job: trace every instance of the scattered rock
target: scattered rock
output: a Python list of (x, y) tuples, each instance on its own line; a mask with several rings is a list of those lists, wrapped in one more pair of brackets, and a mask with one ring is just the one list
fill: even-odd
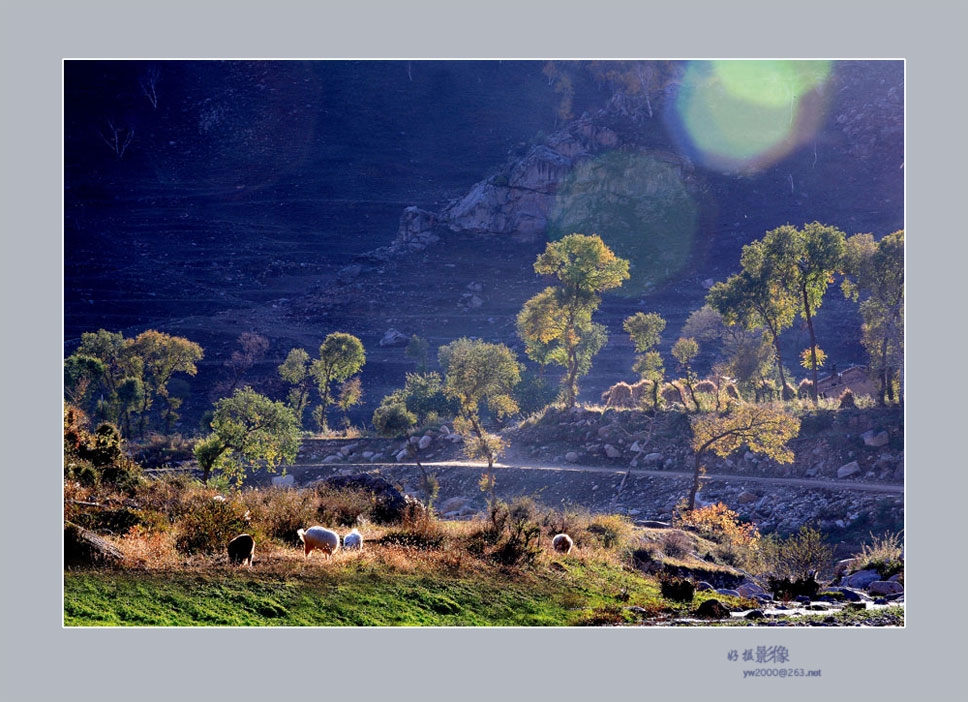
[(755, 493), (744, 491), (738, 495), (736, 499), (737, 503), (742, 504), (748, 504), (756, 501), (759, 499)]
[(663, 458), (662, 454), (657, 452), (653, 452), (646, 455), (643, 459), (646, 463), (656, 463), (661, 462)]
[(621, 455), (621, 451), (612, 445), (607, 443), (604, 447), (604, 452), (608, 458), (619, 458)]
[(565, 460), (571, 463), (577, 463), (579, 459), (578, 453), (574, 451), (570, 451), (565, 454)]
[(838, 468), (837, 473), (837, 478), (845, 478), (861, 472), (861, 470), (857, 461), (853, 461)]
[(445, 513), (450, 512), (457, 512), (468, 503), (468, 498), (461, 496), (457, 496), (448, 499), (441, 503), (439, 507), (440, 510)]
[(408, 343), (408, 337), (395, 329), (389, 328), (384, 334), (379, 343), (379, 347), (394, 347), (403, 346)]
[(714, 589), (712, 585), (705, 581), (701, 581), (697, 583), (695, 588), (697, 592), (712, 590)]
[(878, 447), (887, 445), (889, 442), (889, 436), (886, 431), (876, 432), (874, 430), (870, 430), (861, 435), (865, 445), (871, 447)]
[(758, 609), (753, 609), (748, 612), (744, 617), (745, 619), (754, 620), (762, 619), (765, 616), (762, 610)]
[(293, 475), (290, 474), (282, 476), (277, 476), (272, 478), (271, 483), (273, 487), (284, 488), (293, 487), (295, 484), (295, 480)]
[(419, 450), (423, 450), (429, 447), (432, 442), (432, 437), (425, 435), (419, 439), (418, 446)]

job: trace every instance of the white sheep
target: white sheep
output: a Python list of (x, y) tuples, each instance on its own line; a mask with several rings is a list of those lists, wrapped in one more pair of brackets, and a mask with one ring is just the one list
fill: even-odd
[(570, 553), (574, 545), (571, 537), (564, 533), (561, 533), (554, 536), (552, 540), (552, 545), (555, 551), (566, 554)]
[(363, 550), (363, 537), (355, 527), (350, 533), (346, 534), (343, 538), (343, 550)]
[(297, 534), (305, 547), (305, 555), (307, 558), (314, 549), (318, 549), (330, 556), (340, 549), (340, 536), (335, 532), (320, 526), (314, 526), (307, 529), (298, 529)]

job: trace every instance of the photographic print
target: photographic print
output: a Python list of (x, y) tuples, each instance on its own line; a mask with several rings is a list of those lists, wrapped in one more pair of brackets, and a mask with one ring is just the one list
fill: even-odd
[[(905, 621), (904, 243), (905, 65), (903, 60), (578, 60), (67, 60), (63, 61), (63, 624), (72, 627), (901, 627)], [(783, 664), (786, 649), (736, 650), (737, 659)]]

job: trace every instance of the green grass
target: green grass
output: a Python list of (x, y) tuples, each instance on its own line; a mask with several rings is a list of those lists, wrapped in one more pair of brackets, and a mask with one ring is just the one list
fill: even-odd
[[(218, 570), (214, 572), (72, 571), (65, 573), (65, 626), (343, 626), (556, 626), (596, 623), (602, 612), (611, 612), (616, 623), (630, 623), (641, 620), (629, 607), (644, 607), (661, 619), (686, 614), (690, 606), (663, 600), (655, 580), (607, 562), (574, 560), (532, 572), (491, 570), (451, 576), (437, 572), (396, 573), (376, 564), (347, 564), (331, 571), (304, 575)], [(692, 607), (710, 595), (701, 592)]]

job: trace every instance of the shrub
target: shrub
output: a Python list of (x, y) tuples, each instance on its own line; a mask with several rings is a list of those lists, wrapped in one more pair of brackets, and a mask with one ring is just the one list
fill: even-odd
[(721, 502), (690, 510), (683, 511), (677, 515), (675, 521), (680, 525), (693, 527), (700, 533), (719, 543), (730, 543), (747, 547), (755, 546), (761, 540), (755, 524), (741, 521), (737, 513)]
[(793, 580), (806, 580), (826, 569), (832, 560), (833, 550), (826, 542), (821, 532), (804, 524), (796, 533), (782, 539), (773, 534), (761, 541), (760, 554), (763, 572), (775, 578), (785, 578)]
[(660, 579), (660, 590), (663, 597), (676, 602), (690, 602), (694, 599), (695, 585), (687, 579), (669, 576), (662, 576)]
[(634, 534), (634, 525), (621, 515), (601, 515), (593, 518), (591, 522), (586, 528), (587, 532), (603, 547), (607, 549), (619, 549), (627, 545), (631, 540)]
[(268, 537), (279, 539), (292, 546), (298, 546), (300, 542), (297, 531), (317, 524), (320, 501), (315, 491), (271, 488), (261, 490), (248, 490), (243, 495), (243, 501), (250, 512), (252, 521), (258, 524), (262, 532)]
[(443, 546), (445, 538), (444, 532), (439, 522), (433, 515), (431, 511), (423, 507), (419, 502), (410, 501), (404, 511), (400, 527), (387, 531), (382, 540), (383, 544), (404, 546), (421, 550), (436, 550)]
[(181, 551), (188, 553), (214, 553), (223, 550), (231, 539), (242, 533), (252, 533), (247, 512), (241, 502), (233, 500), (217, 501), (203, 494), (193, 496), (189, 502), (187, 510), (176, 523), (176, 547)]
[(736, 566), (745, 566), (755, 563), (759, 547), (760, 536), (755, 524), (741, 521), (737, 513), (722, 503), (719, 503), (681, 512), (675, 519), (678, 524), (695, 528), (701, 534), (723, 546), (721, 556), (724, 562)]
[(606, 606), (594, 609), (583, 617), (577, 624), (581, 626), (613, 626), (628, 623), (628, 618), (625, 610), (615, 605), (606, 605)]
[(499, 501), (492, 503), (489, 512), (489, 523), (484, 532), (485, 539), (497, 545), (492, 554), (497, 561), (505, 565), (532, 565), (540, 554), (540, 528), (537, 521), (540, 517), (538, 506), (529, 498), (517, 498), (510, 503)]
[(579, 532), (590, 520), (590, 514), (583, 507), (570, 507), (563, 509), (548, 509), (541, 517), (541, 523), (549, 537), (559, 533), (566, 533), (575, 538)]
[(135, 489), (141, 477), (141, 468), (125, 454), (121, 434), (115, 426), (109, 423), (101, 423), (94, 432), (88, 431), (86, 418), (83, 412), (71, 406), (64, 406), (64, 454), (65, 478), (90, 486), (106, 483), (126, 492)]
[(844, 409), (848, 408), (852, 409), (857, 407), (857, 403), (854, 394), (850, 388), (846, 388), (841, 394), (839, 398), (839, 408)]
[(680, 558), (688, 554), (692, 548), (692, 540), (684, 533), (677, 530), (673, 530), (662, 535), (661, 542), (661, 548), (663, 553), (667, 556), (673, 558)]
[(385, 521), (383, 511), (376, 497), (372, 492), (359, 488), (338, 488), (322, 482), (314, 491), (318, 500), (317, 517), (321, 524), (348, 526), (356, 524), (360, 517), (379, 522)]
[(768, 585), (775, 598), (780, 600), (787, 601), (791, 600), (799, 596), (814, 597), (819, 590), (819, 584), (813, 574), (799, 578), (783, 577), (768, 577)]
[(861, 570), (868, 569), (875, 570), (883, 577), (888, 577), (904, 571), (902, 532), (893, 533), (889, 532), (880, 537), (876, 537), (871, 533), (871, 543), (863, 545), (860, 552), (856, 555), (855, 570)]

